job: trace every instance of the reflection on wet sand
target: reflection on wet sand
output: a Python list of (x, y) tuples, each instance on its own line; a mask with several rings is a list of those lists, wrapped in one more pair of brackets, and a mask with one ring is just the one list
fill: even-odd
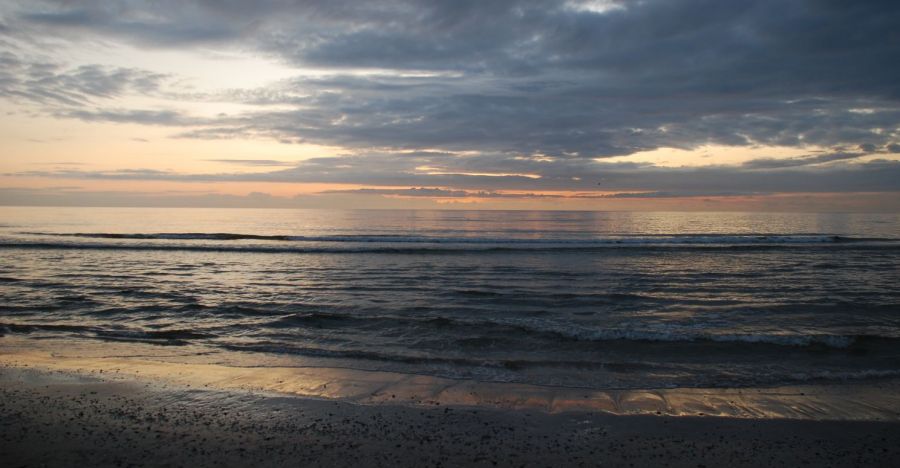
[(138, 343), (99, 343), (80, 341), (42, 340), (8, 336), (0, 339), (0, 365), (33, 368), (89, 375), (106, 380), (135, 380), (167, 386), (280, 393), (305, 397), (335, 399), (364, 404), (447, 405), (543, 410), (548, 412), (587, 411), (620, 414), (654, 414), (678, 416), (704, 415), (749, 418), (831, 419), (840, 420), (900, 420), (900, 380), (885, 380), (833, 385), (762, 388), (689, 388), (633, 390), (600, 390), (449, 379), (420, 375), (352, 369), (303, 366), (301, 361), (276, 356), (260, 365), (260, 354), (253, 354), (252, 362), (244, 353), (215, 351), (196, 346), (173, 349)]

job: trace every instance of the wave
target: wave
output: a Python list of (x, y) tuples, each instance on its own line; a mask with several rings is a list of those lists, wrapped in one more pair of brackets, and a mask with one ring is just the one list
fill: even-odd
[(595, 329), (567, 326), (550, 321), (524, 320), (507, 321), (454, 319), (445, 317), (363, 316), (319, 311), (282, 316), (264, 325), (275, 329), (301, 328), (359, 330), (392, 330), (411, 327), (431, 330), (440, 334), (457, 332), (461, 337), (458, 344), (480, 344), (501, 338), (514, 341), (527, 337), (560, 342), (600, 342), (683, 343), (687, 344), (720, 343), (773, 345), (784, 347), (800, 347), (850, 349), (878, 342), (900, 343), (900, 338), (880, 335), (847, 335), (818, 333), (802, 334), (697, 332), (676, 327), (666, 330), (628, 329)]
[[(301, 365), (339, 366), (370, 370), (376, 369), (488, 381), (513, 381), (565, 386), (600, 386), (604, 388), (662, 386), (755, 386), (817, 381), (833, 381), (897, 377), (900, 373), (895, 364), (900, 338), (869, 335), (697, 334), (674, 330), (667, 332), (647, 330), (600, 330), (573, 332), (539, 329), (521, 324), (428, 317), (400, 319), (440, 329), (457, 340), (442, 340), (438, 348), (414, 346), (406, 348), (315, 338), (309, 341), (290, 334), (265, 333), (276, 321), (283, 327), (339, 327), (346, 320), (357, 320), (343, 330), (354, 331), (365, 318), (317, 312), (282, 317), (259, 328), (260, 333), (251, 341), (244, 337), (231, 341), (228, 333), (186, 329), (145, 330), (50, 323), (0, 323), (0, 335), (17, 333), (33, 335), (38, 339), (61, 337), (170, 346), (201, 345), (217, 350), (299, 356), (314, 360), (339, 360), (335, 362), (302, 362)], [(556, 347), (544, 339), (571, 343), (574, 339), (604, 347), (585, 354), (581, 345), (573, 355), (570, 349)], [(822, 351), (833, 354), (835, 367), (821, 366)], [(529, 350), (537, 346), (545, 350), (541, 353), (517, 352), (523, 343)], [(497, 348), (490, 335), (510, 337)], [(705, 358), (711, 353), (718, 356), (714, 363)], [(461, 334), (452, 327), (469, 327)], [(523, 337), (522, 332), (543, 334)], [(395, 317), (376, 317), (389, 322)], [(860, 350), (867, 358), (858, 360)], [(784, 346), (799, 348), (789, 352)], [(473, 333), (475, 329), (482, 331), (480, 336)]]
[[(390, 333), (399, 329), (418, 328), (434, 336), (455, 339), (458, 346), (478, 346), (500, 339), (514, 342), (526, 338), (543, 340), (546, 344), (584, 342), (605, 343), (612, 345), (627, 343), (658, 343), (696, 345), (712, 343), (751, 345), (772, 345), (782, 347), (801, 347), (853, 350), (880, 343), (892, 346), (900, 344), (900, 337), (877, 335), (846, 335), (819, 333), (801, 334), (696, 332), (675, 327), (668, 330), (630, 329), (596, 329), (572, 327), (548, 321), (508, 321), (456, 319), (444, 317), (365, 316), (324, 312), (313, 312), (282, 316), (261, 325), (261, 337), (266, 335), (265, 329), (275, 330), (304, 329), (329, 329), (369, 333), (379, 330)], [(113, 329), (67, 324), (21, 323), (0, 323), (0, 335), (8, 333), (61, 332), (104, 339), (163, 341), (172, 341), (182, 344), (190, 340), (214, 338), (218, 336), (205, 331), (181, 329), (143, 330), (120, 328)]]
[(113, 341), (132, 341), (156, 344), (181, 345), (186, 344), (191, 340), (212, 338), (214, 335), (193, 330), (179, 329), (151, 330), (117, 329), (107, 329), (89, 326), (62, 324), (28, 324), (0, 323), (0, 336), (13, 333), (28, 334), (46, 332), (68, 333), (77, 336)]
[[(82, 242), (0, 238), (0, 248), (15, 249), (175, 251), (322, 254), (370, 253), (424, 254), (431, 253), (573, 251), (599, 251), (622, 248), (637, 248), (649, 250), (696, 249), (707, 250), (714, 249), (747, 250), (784, 249), (823, 247), (863, 249), (900, 249), (900, 239), (826, 236), (640, 236), (613, 238), (580, 239), (433, 238), (429, 237), (351, 236), (296, 237), (268, 236), (245, 236), (218, 234), (205, 234), (191, 237), (187, 234), (162, 237), (148, 237), (142, 234), (128, 235), (115, 234), (97, 239), (140, 240), (147, 242)], [(226, 242), (236, 240), (265, 240), (265, 243)], [(65, 234), (56, 237), (87, 237)], [(160, 242), (172, 240), (189, 241), (185, 242)], [(213, 243), (194, 243), (203, 240)]]
[(889, 241), (900, 241), (892, 238), (865, 238), (825, 234), (777, 234), (769, 233), (747, 234), (657, 234), (612, 236), (589, 238), (521, 238), (495, 237), (452, 237), (384, 234), (310, 236), (241, 234), (237, 233), (60, 233), (24, 232), (28, 235), (101, 239), (162, 240), (219, 240), (223, 241), (250, 240), (292, 242), (363, 243), (432, 244), (526, 244), (621, 245), (635, 244), (639, 245), (652, 244), (796, 244)]
[(541, 359), (520, 359), (432, 356), (347, 349), (330, 349), (284, 346), (277, 343), (223, 345), (225, 349), (234, 351), (285, 354), (291, 354), (313, 359), (333, 359), (339, 362), (305, 363), (304, 366), (315, 365), (334, 366), (365, 370), (377, 369), (447, 378), (494, 382), (524, 383), (557, 387), (589, 389), (706, 388), (727, 388), (760, 387), (814, 383), (852, 382), (900, 377), (900, 369), (879, 367), (850, 369), (846, 368), (800, 370), (793, 366), (778, 368), (742, 368), (736, 371), (730, 363), (706, 363), (702, 365), (664, 361), (597, 360)]
[(822, 347), (838, 349), (846, 349), (863, 341), (878, 339), (891, 339), (887, 337), (864, 335), (842, 335), (820, 334), (798, 335), (775, 334), (735, 333), (694, 333), (678, 331), (613, 330), (601, 331), (603, 332), (586, 333), (584, 337), (594, 340), (618, 340), (656, 342), (703, 342), (761, 344), (796, 347)]
[(883, 359), (867, 362), (859, 368), (804, 368), (808, 361), (791, 361), (795, 365), (758, 367), (746, 364), (752, 355), (745, 356), (737, 363), (727, 361), (716, 363), (688, 360), (657, 359), (660, 356), (608, 356), (613, 359), (575, 359), (547, 354), (545, 358), (530, 359), (506, 356), (465, 356), (395, 351), (302, 346), (295, 343), (263, 342), (254, 343), (223, 343), (218, 346), (232, 351), (294, 355), (317, 359), (333, 359), (345, 361), (337, 365), (361, 369), (372, 369), (371, 365), (359, 365), (359, 361), (370, 361), (379, 369), (393, 369), (402, 371), (418, 373), (453, 378), (477, 379), (489, 381), (530, 382), (537, 378), (541, 384), (570, 387), (592, 387), (597, 376), (603, 388), (647, 388), (648, 383), (660, 378), (666, 382), (662, 385), (671, 386), (675, 382), (684, 387), (733, 387), (789, 384), (822, 381), (849, 381), (900, 377), (900, 369), (890, 365), (885, 369)]

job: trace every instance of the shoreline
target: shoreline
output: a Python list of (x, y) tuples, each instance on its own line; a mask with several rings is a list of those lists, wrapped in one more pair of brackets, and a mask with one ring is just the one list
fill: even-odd
[(167, 389), (247, 392), (268, 397), (292, 397), (358, 404), (421, 407), (447, 407), (517, 411), (538, 411), (551, 414), (573, 412), (619, 415), (640, 415), (682, 417), (695, 416), (738, 418), (754, 420), (778, 419), (900, 422), (900, 379), (879, 379), (833, 384), (745, 388), (688, 388), (603, 390), (452, 379), (413, 374), (328, 367), (302, 366), (302, 360), (288, 357), (217, 351), (201, 346), (181, 346), (173, 347), (131, 342), (102, 342), (86, 340), (42, 339), (8, 335), (0, 338), (0, 368), (57, 372), (75, 377), (98, 379), (106, 383), (139, 382)]
[(248, 391), (174, 388), (142, 380), (110, 381), (73, 373), (0, 366), (0, 464), (7, 466), (335, 466), (380, 466), (403, 467), (446, 466), (662, 466), (685, 467), (716, 466), (891, 466), (900, 454), (900, 422), (797, 420), (718, 417), (622, 415), (576, 411), (552, 414), (538, 410), (458, 407), (419, 407), (399, 405), (370, 405), (295, 396), (266, 395)]
[(584, 390), (460, 381), (390, 373), (328, 368), (276, 367), (240, 367), (241, 353), (206, 355), (201, 347), (33, 338), (8, 335), (0, 339), (0, 455), (0, 466), (345, 466), (424, 467), (669, 466), (673, 467), (750, 466), (893, 466), (900, 453), (897, 380), (840, 385), (744, 389), (691, 389), (596, 391), (585, 396)]

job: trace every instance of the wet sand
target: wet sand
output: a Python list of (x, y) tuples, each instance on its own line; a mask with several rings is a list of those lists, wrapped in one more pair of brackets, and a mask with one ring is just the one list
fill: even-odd
[(900, 394), (896, 380), (872, 381), (864, 384), (748, 389), (689, 389), (592, 391), (511, 384), (492, 384), (348, 369), (304, 367), (297, 362), (252, 355), (255, 365), (249, 367), (240, 353), (210, 354), (201, 347), (41, 339), (7, 336), (0, 339), (0, 466), (482, 466), (896, 466), (900, 451)]
[(551, 412), (599, 412), (623, 415), (712, 416), (766, 419), (778, 418), (822, 420), (900, 421), (900, 379), (884, 379), (834, 385), (812, 385), (752, 388), (696, 388), (603, 390), (477, 381), (335, 367), (310, 366), (303, 358), (280, 355), (223, 351), (196, 345), (172, 346), (134, 342), (110, 342), (87, 340), (39, 339), (17, 336), (7, 336), (0, 339), (0, 365), (60, 371), (121, 382), (142, 381), (177, 387), (231, 391), (240, 391), (330, 399), (359, 404), (400, 404), (414, 406), (451, 406)]
[(576, 412), (553, 414), (539, 411), (393, 405), (364, 405), (332, 400), (264, 395), (252, 392), (186, 389), (140, 381), (114, 382), (74, 374), (2, 366), (0, 376), (0, 466), (391, 466), (395, 467), (464, 466), (895, 466), (900, 453), (900, 422), (827, 421), (707, 417), (629, 416)]

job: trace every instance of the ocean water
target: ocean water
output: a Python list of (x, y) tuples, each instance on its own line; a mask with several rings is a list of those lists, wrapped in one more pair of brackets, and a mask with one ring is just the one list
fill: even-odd
[(250, 210), (206, 209), (32, 208), (0, 208), (0, 333), (40, 339), (134, 341), (169, 347), (199, 347), (209, 354), (241, 352), (247, 362), (266, 363), (271, 356), (295, 359), (299, 365), (381, 370), (485, 381), (596, 388), (736, 387), (850, 381), (900, 376), (900, 215), (721, 213)]

